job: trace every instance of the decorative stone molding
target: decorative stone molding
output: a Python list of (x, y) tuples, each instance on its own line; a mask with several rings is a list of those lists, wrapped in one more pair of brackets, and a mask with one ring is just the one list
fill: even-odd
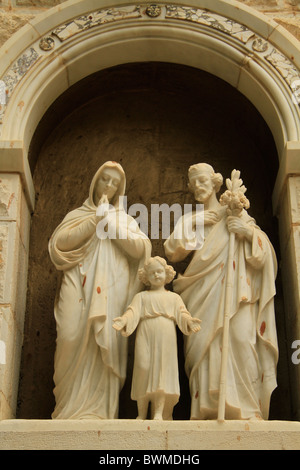
[(55, 45), (53, 38), (49, 37), (45, 37), (41, 39), (39, 45), (40, 49), (44, 51), (49, 51), (53, 49)]
[(157, 5), (150, 5), (150, 6), (146, 8), (146, 13), (149, 17), (154, 18), (160, 16), (160, 15), (162, 11), (161, 6)]
[[(54, 50), (58, 52), (60, 44), (72, 39), (77, 35), (93, 28), (105, 26), (116, 22), (133, 21), (144, 22), (151, 19), (149, 26), (157, 24), (161, 25), (167, 25), (171, 22), (188, 22), (199, 28), (199, 32), (207, 32), (214, 31), (221, 35), (229, 36), (245, 47), (249, 56), (254, 57), (265, 67), (269, 68), (270, 64), (280, 75), (289, 87), (294, 97), (295, 104), (298, 104), (297, 92), (300, 87), (300, 72), (291, 60), (272, 44), (247, 27), (231, 19), (204, 9), (186, 6), (153, 4), (146, 7), (142, 5), (133, 5), (105, 8), (81, 15), (53, 29), (47, 37), (42, 38), (39, 42), (39, 47), (33, 45), (24, 51), (9, 68), (1, 79), (6, 87), (7, 102), (1, 104), (0, 115), (0, 125), (4, 117), (6, 108), (15, 88), (28, 72), (38, 61), (47, 60), (45, 53)], [(59, 42), (54, 42), (54, 37), (58, 38)]]
[(182, 20), (188, 21), (210, 27), (226, 34), (228, 34), (246, 44), (249, 39), (253, 37), (255, 33), (244, 26), (230, 19), (203, 9), (174, 5), (166, 5), (166, 18)]
[(54, 30), (53, 30), (52, 34), (56, 35), (61, 41), (68, 39), (76, 34), (88, 29), (98, 26), (117, 21), (124, 20), (142, 18), (141, 7), (136, 5), (137, 6), (120, 7), (110, 8), (92, 12), (86, 15), (78, 17), (70, 22), (62, 25)]
[(5, 84), (6, 88), (7, 99), (5, 105), (2, 105), (2, 110), (0, 111), (0, 121), (1, 119), (1, 111), (4, 114), (6, 106), (7, 105), (15, 87), (24, 76), (34, 63), (40, 58), (40, 54), (35, 48), (31, 47), (24, 52), (12, 65), (5, 75), (2, 80)]

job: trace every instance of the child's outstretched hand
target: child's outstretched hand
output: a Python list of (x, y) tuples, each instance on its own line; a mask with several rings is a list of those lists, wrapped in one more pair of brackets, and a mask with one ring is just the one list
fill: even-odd
[(118, 331), (122, 330), (126, 325), (127, 323), (127, 319), (123, 317), (118, 317), (114, 319), (113, 320), (114, 324), (112, 325), (114, 329), (116, 329)]
[(201, 321), (200, 319), (191, 317), (189, 320), (189, 327), (192, 332), (197, 332), (201, 330), (201, 326), (200, 325)]

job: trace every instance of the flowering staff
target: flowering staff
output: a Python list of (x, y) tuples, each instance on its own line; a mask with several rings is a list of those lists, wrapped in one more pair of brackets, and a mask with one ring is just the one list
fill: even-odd
[[(229, 330), (229, 324), (232, 302), (233, 278), (233, 261), (235, 237), (235, 233), (230, 231), (228, 260), (227, 269), (227, 276), (225, 296), (224, 321), (223, 330), (221, 368), (220, 375), (219, 406), (218, 407), (218, 421), (224, 421), (225, 417), (226, 384), (228, 356)], [(248, 209), (250, 206), (249, 200), (245, 197), (246, 188), (240, 178), (240, 171), (234, 169), (231, 174), (231, 179), (227, 178), (226, 183), (227, 189), (220, 198), (220, 204), (226, 206), (228, 216), (240, 217), (242, 213), (243, 209)]]

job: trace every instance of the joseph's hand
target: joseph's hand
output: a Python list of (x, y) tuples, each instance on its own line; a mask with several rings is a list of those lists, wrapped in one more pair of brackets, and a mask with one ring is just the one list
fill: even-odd
[(208, 210), (204, 212), (204, 224), (207, 225), (213, 225), (217, 223), (220, 219), (220, 217), (217, 212), (210, 210)]
[(229, 216), (227, 219), (227, 225), (229, 232), (233, 232), (234, 233), (241, 238), (245, 238), (250, 241), (252, 241), (253, 232), (253, 228), (250, 226), (239, 217), (233, 216)]

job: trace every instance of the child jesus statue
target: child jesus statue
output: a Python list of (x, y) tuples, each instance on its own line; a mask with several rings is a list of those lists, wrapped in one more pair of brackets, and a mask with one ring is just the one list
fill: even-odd
[(157, 420), (172, 419), (173, 408), (179, 400), (180, 393), (178, 368), (177, 347), (176, 324), (184, 335), (189, 335), (200, 330), (200, 320), (191, 317), (179, 295), (165, 289), (165, 285), (172, 281), (176, 273), (172, 266), (168, 265), (163, 258), (157, 256), (149, 259), (139, 273), (140, 280), (150, 288), (135, 295), (131, 303), (123, 315), (114, 319), (113, 327), (121, 332), (123, 336), (130, 336), (137, 327), (135, 345), (134, 364), (131, 393), (131, 398), (137, 402), (138, 410), (138, 419), (147, 419), (149, 402), (151, 405), (151, 417)]

